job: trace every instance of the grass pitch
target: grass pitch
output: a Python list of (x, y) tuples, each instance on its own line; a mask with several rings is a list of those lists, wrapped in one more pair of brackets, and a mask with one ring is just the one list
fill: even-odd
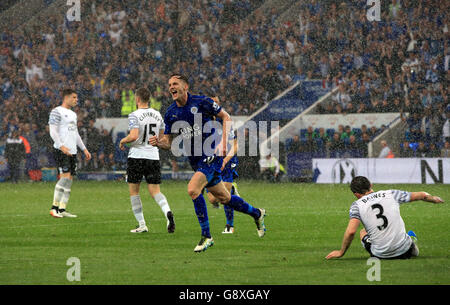
[[(163, 181), (162, 188), (175, 215), (176, 233), (167, 234), (165, 219), (159, 207), (150, 197), (143, 183), (141, 189), (145, 216), (150, 232), (145, 234), (129, 234), (136, 224), (129, 200), (126, 182), (114, 182), (74, 181), (68, 209), (79, 218), (54, 219), (49, 214), (53, 193), (54, 183), (24, 183), (18, 184), (0, 183), (0, 284), (87, 284), (216, 285), (261, 284), (280, 285), (317, 284), (450, 284), (449, 241), (449, 206), (450, 194), (448, 185), (376, 185), (375, 190), (394, 188), (410, 191), (423, 190), (440, 196), (447, 202), (441, 205), (419, 202), (405, 204), (400, 207), (407, 230), (414, 229), (419, 239), (420, 257), (410, 260), (381, 261), (381, 282), (368, 282), (366, 275), (371, 266), (367, 265), (368, 255), (356, 238), (344, 258), (326, 261), (325, 256), (334, 249), (339, 249), (348, 220), (348, 210), (354, 199), (347, 185), (325, 185), (284, 183), (280, 184), (239, 181), (239, 191), (243, 198), (255, 206), (265, 208), (267, 232), (265, 238), (258, 238), (253, 218), (235, 211), (235, 234), (221, 235), (225, 222), (223, 208), (217, 209), (208, 206), (211, 230), (216, 245), (202, 253), (194, 253), (193, 249), (200, 238), (200, 228), (195, 215), (193, 205), (186, 191), (186, 181)], [(65, 264), (71, 256), (80, 259), (81, 281), (69, 282), (66, 275), (71, 266)]]

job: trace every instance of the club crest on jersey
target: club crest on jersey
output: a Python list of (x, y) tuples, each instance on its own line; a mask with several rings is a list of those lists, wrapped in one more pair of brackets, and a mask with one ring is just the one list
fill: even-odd
[(68, 125), (68, 130), (71, 131), (75, 131), (77, 128), (77, 124), (74, 122), (70, 122)]
[(191, 111), (192, 114), (196, 114), (198, 112), (198, 108), (197, 107), (193, 107), (192, 106)]
[(190, 111), (192, 114), (196, 114), (198, 112), (198, 108), (196, 107), (192, 107), (190, 110)]

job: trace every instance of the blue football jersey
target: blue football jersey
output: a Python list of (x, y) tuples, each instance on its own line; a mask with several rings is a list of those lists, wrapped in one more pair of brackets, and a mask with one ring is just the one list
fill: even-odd
[[(190, 162), (193, 167), (197, 165), (199, 161), (213, 155), (214, 146), (210, 145), (211, 149), (202, 149), (208, 146), (213, 138), (214, 128), (203, 128), (208, 124), (213, 121), (215, 116), (222, 110), (222, 107), (216, 103), (209, 97), (197, 95), (192, 95), (188, 93), (188, 99), (185, 105), (180, 108), (175, 101), (168, 107), (164, 117), (165, 129), (164, 133), (183, 137), (184, 140), (190, 140), (190, 147), (184, 147), (185, 153), (188, 157)], [(204, 143), (208, 141), (206, 145)]]

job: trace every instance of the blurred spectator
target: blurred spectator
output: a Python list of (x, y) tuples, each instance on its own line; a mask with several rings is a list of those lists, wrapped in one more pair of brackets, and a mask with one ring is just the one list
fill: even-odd
[(115, 151), (112, 135), (112, 129), (110, 133), (109, 131), (105, 129), (104, 128), (99, 136), (100, 143), (100, 147), (98, 159), (98, 168), (101, 170), (110, 170), (113, 168), (114, 164), (114, 149)]
[(316, 151), (317, 147), (316, 140), (315, 142), (314, 138), (316, 135), (316, 133), (311, 126), (309, 126), (305, 135), (306, 138), (304, 142), (304, 147), (303, 151), (308, 152), (312, 152)]
[(429, 106), (425, 111), (422, 120), (421, 128), (421, 132), (424, 138), (431, 142), (439, 142), (442, 136), (442, 126), (443, 122), (442, 115), (438, 112), (433, 112)]
[(429, 145), (429, 147), (427, 157), (433, 158), (437, 158), (440, 157), (441, 152), (437, 147), (435, 143), (431, 142)]
[(101, 145), (101, 138), (99, 129), (94, 126), (95, 122), (92, 118), (89, 122), (89, 126), (86, 129), (87, 139), (86, 144), (87, 148), (88, 146), (92, 156), (92, 160), (86, 164), (86, 169), (91, 170), (97, 169), (98, 165), (99, 153)]
[(312, 136), (314, 140), (320, 139), (324, 144), (325, 145), (330, 141), (330, 137), (325, 133), (325, 129), (323, 128), (319, 128), (319, 133), (314, 133)]
[(332, 98), (335, 105), (335, 106), (340, 108), (342, 113), (343, 112), (347, 109), (347, 106), (351, 101), (350, 95), (346, 92), (346, 87), (344, 83), (342, 83), (339, 85), (339, 89), (337, 93)]
[(294, 135), (292, 141), (289, 146), (288, 151), (288, 153), (292, 153), (301, 152), (302, 150), (302, 144), (298, 135)]
[(384, 140), (381, 141), (382, 150), (381, 150), (379, 155), (378, 158), (394, 158), (394, 155), (392, 151), (389, 147), (386, 141)]
[(342, 132), (341, 133), (341, 139), (344, 140), (348, 139), (352, 136), (354, 136), (354, 133), (349, 125), (346, 125)]
[(333, 158), (339, 158), (344, 150), (344, 142), (341, 138), (339, 133), (334, 133), (334, 134), (330, 144), (329, 151), (330, 149), (330, 157)]
[(371, 139), (369, 135), (365, 132), (363, 132), (361, 138), (362, 138), (361, 143), (361, 153), (362, 157), (366, 158), (369, 157), (368, 152), (368, 145), (371, 141)]
[(415, 112), (406, 119), (410, 135), (410, 141), (414, 141), (415, 142), (419, 141), (422, 137), (421, 128), (422, 124), (422, 120), (419, 112)]
[(348, 141), (348, 143), (345, 148), (346, 148), (346, 152), (348, 153), (348, 157), (355, 157), (360, 155), (360, 151), (359, 153), (361, 147), (359, 143), (359, 142), (354, 135), (350, 135)]
[(445, 141), (450, 141), (450, 110), (447, 110), (446, 113), (446, 119), (442, 129), (443, 139)]
[(32, 181), (36, 181), (40, 180), (39, 167), (38, 161), (39, 151), (39, 147), (35, 132), (31, 129), (31, 125), (32, 124), (28, 123), (23, 124), (22, 135), (26, 140), (25, 143), (28, 143), (29, 147), (29, 151), (26, 151), (25, 160), (25, 170)]
[(416, 150), (416, 156), (419, 157), (423, 158), (425, 157), (429, 157), (429, 149), (428, 149), (423, 141), (419, 141), (418, 146)]
[(21, 175), (20, 170), (21, 164), (24, 159), (25, 155), (25, 150), (23, 140), (19, 136), (18, 131), (14, 130), (8, 138), (7, 137), (5, 148), (5, 158), (8, 165), (10, 176), (10, 182), (17, 183)]
[(111, 110), (111, 106), (103, 100), (101, 100), (99, 104), (99, 109), (100, 107), (98, 114), (98, 118), (108, 118), (112, 117)]
[(440, 157), (445, 158), (450, 158), (450, 143), (449, 141), (445, 141), (444, 146), (441, 150), (441, 152)]
[(364, 124), (362, 125), (361, 126), (361, 134), (367, 133), (366, 134), (370, 137), (369, 133), (370, 133), (367, 127), (368, 126)]
[(410, 158), (414, 157), (415, 153), (410, 146), (408, 141), (404, 141), (401, 146), (400, 149), (400, 157), (403, 158)]
[(43, 131), (39, 131), (38, 136), (37, 138), (39, 147), (41, 152), (45, 157), (47, 161), (46, 166), (50, 166), (51, 167), (56, 165), (54, 160), (53, 157), (53, 141), (50, 136), (49, 130), (49, 126), (47, 125), (46, 125), (44, 130)]

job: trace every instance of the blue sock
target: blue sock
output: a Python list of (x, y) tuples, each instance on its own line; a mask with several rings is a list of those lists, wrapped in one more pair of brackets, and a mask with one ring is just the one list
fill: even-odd
[[(234, 227), (234, 209), (229, 205), (224, 205), (224, 210), (226, 218), (227, 224), (228, 225), (232, 227)], [(231, 190), (231, 195), (233, 195), (235, 194), (234, 189), (234, 187), (232, 187)]]
[(201, 228), (201, 232), (202, 236), (211, 237), (210, 230), (206, 201), (201, 193), (196, 199), (193, 199), (194, 206), (197, 217)]
[(226, 218), (227, 224), (228, 225), (232, 227), (234, 226), (234, 209), (229, 205), (224, 205), (224, 210)]
[(228, 205), (235, 210), (246, 214), (250, 215), (255, 218), (259, 218), (261, 215), (260, 211), (243, 200), (242, 198), (235, 195), (231, 195), (231, 199)]

